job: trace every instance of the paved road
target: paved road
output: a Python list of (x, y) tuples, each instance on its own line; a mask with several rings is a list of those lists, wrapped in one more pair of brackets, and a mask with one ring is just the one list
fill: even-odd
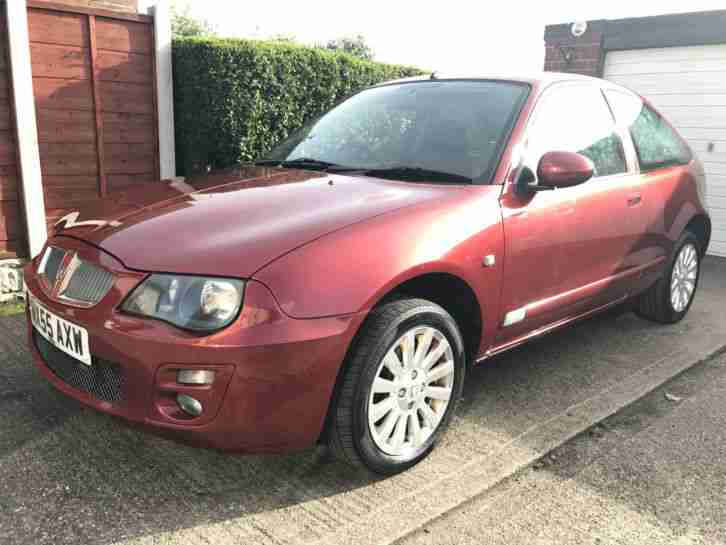
[(726, 344), (726, 261), (711, 260), (705, 264), (702, 288), (688, 318), (678, 325), (665, 327), (644, 322), (630, 314), (602, 316), (503, 355), (474, 370), (468, 378), (465, 397), (451, 432), (433, 455), (417, 468), (394, 478), (378, 480), (326, 460), (315, 451), (280, 457), (241, 457), (188, 448), (121, 426), (113, 419), (84, 408), (52, 390), (32, 367), (24, 346), (23, 319), (0, 319), (0, 512), (0, 543), (75, 544), (230, 543), (250, 544), (353, 543), (387, 543), (401, 536), (465, 499), (474, 496), (668, 378)]
[(399, 541), (397, 545), (480, 545), (545, 545), (590, 544), (651, 545), (692, 544), (715, 545), (726, 543), (726, 356), (721, 356), (693, 368), (617, 414), (557, 449), (534, 466), (514, 476), (472, 501)]

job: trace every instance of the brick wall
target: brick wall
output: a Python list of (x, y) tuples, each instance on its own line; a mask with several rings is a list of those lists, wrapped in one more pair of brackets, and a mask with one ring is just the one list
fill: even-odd
[(62, 4), (87, 8), (95, 8), (124, 12), (137, 13), (138, 9), (138, 0), (46, 0), (50, 3), (57, 4)]
[(571, 24), (565, 24), (546, 26), (545, 33), (546, 54), (544, 71), (570, 72), (597, 77), (602, 76), (603, 62), (603, 38), (605, 30), (605, 21), (590, 21), (587, 30), (582, 36), (576, 38), (571, 34)]

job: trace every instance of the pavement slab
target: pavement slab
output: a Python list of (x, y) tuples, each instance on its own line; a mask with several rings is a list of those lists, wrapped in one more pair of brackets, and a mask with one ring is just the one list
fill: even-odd
[[(629, 314), (607, 313), (501, 355), (474, 368), (468, 378), (463, 401), (447, 436), (429, 458), (406, 474), (381, 480), (330, 460), (321, 448), (289, 456), (236, 456), (186, 447), (122, 425), (115, 419), (86, 408), (54, 391), (33, 367), (26, 349), (23, 317), (0, 319), (0, 441), (0, 543), (69, 544), (229, 544), (391, 543), (462, 503), (481, 494), (583, 431), (726, 345), (726, 260), (709, 259), (704, 263), (702, 285), (688, 318), (673, 326), (654, 325)], [(532, 533), (532, 544), (540, 540), (535, 519), (521, 530)]]
[(581, 543), (717, 545), (726, 543), (726, 368), (726, 355), (720, 355), (683, 373), (578, 437), (560, 446), (538, 463), (510, 477), (471, 501), (447, 513), (398, 541), (398, 545), (447, 544), (544, 544)]

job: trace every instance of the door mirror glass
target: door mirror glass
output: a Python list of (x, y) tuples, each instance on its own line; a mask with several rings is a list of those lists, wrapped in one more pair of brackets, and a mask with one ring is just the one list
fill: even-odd
[(569, 187), (581, 184), (592, 178), (594, 173), (594, 164), (590, 159), (578, 153), (565, 151), (553, 151), (544, 154), (539, 162), (537, 171), (538, 185), (543, 188), (562, 188)]

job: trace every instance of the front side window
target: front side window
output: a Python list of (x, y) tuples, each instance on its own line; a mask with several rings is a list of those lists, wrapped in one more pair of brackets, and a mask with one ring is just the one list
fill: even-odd
[(637, 97), (618, 91), (610, 90), (606, 92), (609, 103), (612, 107), (619, 124), (629, 129), (638, 155), (641, 171), (649, 171), (668, 166), (688, 164), (692, 157), (691, 152), (686, 144), (659, 114)]
[(609, 176), (627, 172), (627, 165), (622, 142), (615, 129), (615, 124), (601, 91), (596, 87), (588, 85), (568, 85), (550, 91), (538, 106), (536, 116), (527, 141), (527, 152), (525, 164), (535, 173), (539, 161), (545, 153), (553, 151), (567, 151), (579, 153), (591, 159), (595, 168), (594, 177)]
[(313, 121), (274, 148), (266, 157), (266, 161), (293, 161), (305, 159), (363, 170), (378, 170), (408, 167), (453, 174), (474, 181), (490, 182), (513, 124), (529, 91), (529, 87), (523, 84), (499, 81), (454, 81), (433, 80), (376, 87), (360, 92)]

